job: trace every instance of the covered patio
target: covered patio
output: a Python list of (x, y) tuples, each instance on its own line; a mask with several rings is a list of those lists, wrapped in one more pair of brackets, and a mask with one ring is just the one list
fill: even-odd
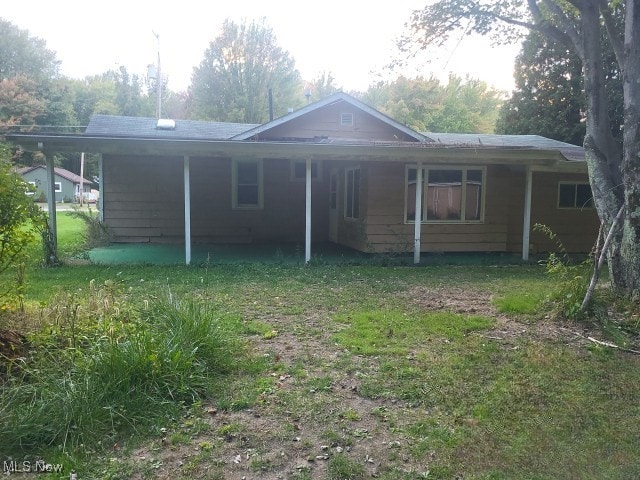
[[(278, 265), (301, 266), (309, 264), (314, 265), (384, 265), (401, 267), (414, 265), (413, 253), (393, 254), (371, 254), (360, 252), (350, 248), (328, 242), (313, 245), (313, 253), (309, 262), (305, 261), (305, 249), (303, 244), (272, 244), (250, 245), (215, 244), (192, 246), (191, 264), (195, 267), (250, 264), (255, 265)], [(174, 265), (184, 264), (184, 244), (138, 244), (115, 244), (90, 250), (87, 255), (91, 263), (103, 265)], [(423, 253), (421, 266), (456, 265), (522, 265), (522, 259), (518, 253)], [(532, 255), (528, 263), (536, 263), (543, 259), (543, 255)]]

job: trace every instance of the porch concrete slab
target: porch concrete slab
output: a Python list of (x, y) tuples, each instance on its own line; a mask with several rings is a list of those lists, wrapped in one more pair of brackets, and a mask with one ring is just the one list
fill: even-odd
[[(220, 264), (259, 263), (268, 264), (304, 264), (304, 245), (278, 244), (244, 245), (193, 245), (191, 253), (191, 265)], [(87, 253), (91, 262), (97, 264), (185, 264), (185, 245), (177, 245), (141, 243), (143, 244), (115, 244), (105, 247), (94, 248)], [(363, 263), (369, 256), (344, 247), (324, 244), (312, 247), (312, 262), (336, 264), (353, 263)]]
[[(197, 266), (221, 264), (242, 264), (246, 263), (304, 265), (304, 246), (300, 244), (278, 244), (224, 245), (193, 245), (191, 264)], [(113, 244), (106, 247), (95, 248), (87, 252), (91, 263), (108, 265), (127, 264), (172, 265), (184, 264), (185, 260), (184, 244), (163, 244), (139, 243), (137, 244)], [(368, 265), (413, 266), (413, 254), (366, 254), (338, 245), (328, 243), (312, 245), (312, 263), (338, 265)], [(420, 266), (449, 265), (513, 265), (522, 264), (521, 255), (506, 253), (422, 253)], [(528, 263), (536, 263), (544, 257), (539, 255), (531, 257)]]

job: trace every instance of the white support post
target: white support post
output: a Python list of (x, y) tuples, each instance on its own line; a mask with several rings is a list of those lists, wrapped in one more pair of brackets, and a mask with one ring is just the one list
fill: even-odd
[(418, 162), (416, 174), (416, 185), (415, 208), (414, 237), (414, 264), (420, 264), (421, 242), (421, 231), (422, 209), (423, 174), (422, 162)]
[(79, 202), (80, 206), (84, 206), (84, 197), (83, 193), (84, 187), (84, 177), (83, 179), (84, 174), (85, 152), (81, 152), (80, 165), (80, 173), (79, 194)]
[(306, 208), (305, 213), (305, 264), (311, 260), (311, 200), (312, 168), (312, 163), (310, 158), (306, 158), (306, 192), (305, 196), (306, 200), (305, 205)]
[(48, 214), (48, 223), (52, 236), (53, 246), (53, 250), (52, 254), (57, 258), (57, 232), (56, 209), (55, 186), (55, 175), (53, 155), (45, 152), (47, 177), (47, 192)]
[(104, 222), (104, 194), (105, 196), (104, 187), (104, 174), (103, 161), (102, 154), (98, 154), (98, 165), (99, 187), (99, 191), (98, 204), (99, 216), (100, 222)]
[(526, 183), (525, 188), (524, 211), (523, 231), (522, 248), (522, 261), (528, 261), (529, 257), (530, 233), (532, 194), (532, 171), (530, 166), (526, 166)]
[(190, 172), (189, 157), (184, 155), (184, 216), (185, 244), (185, 262), (188, 266), (191, 262), (191, 219), (190, 196)]

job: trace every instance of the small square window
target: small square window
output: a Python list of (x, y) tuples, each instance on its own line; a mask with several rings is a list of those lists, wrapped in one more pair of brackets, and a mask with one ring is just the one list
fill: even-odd
[(55, 186), (55, 192), (58, 193), (62, 192), (62, 189), (61, 182), (54, 182)]

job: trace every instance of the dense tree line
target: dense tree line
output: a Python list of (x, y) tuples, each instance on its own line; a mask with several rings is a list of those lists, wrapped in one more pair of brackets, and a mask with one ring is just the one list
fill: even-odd
[[(536, 31), (528, 33), (522, 44), (521, 52), (517, 58), (514, 67), (515, 89), (510, 99), (502, 105), (496, 127), (496, 133), (513, 134), (536, 134), (578, 145), (582, 145), (586, 132), (586, 116), (587, 100), (584, 89), (582, 62), (577, 54), (561, 43)], [(606, 93), (608, 100), (608, 109), (613, 136), (621, 143), (623, 118), (622, 78), (613, 52), (606, 42), (603, 42), (603, 65), (606, 70)]]

